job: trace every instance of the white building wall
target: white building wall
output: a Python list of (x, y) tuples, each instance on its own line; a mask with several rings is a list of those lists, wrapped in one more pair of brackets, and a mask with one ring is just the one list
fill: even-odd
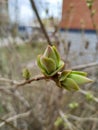
[[(83, 64), (87, 63), (94, 62), (98, 61), (98, 50), (96, 50), (96, 44), (97, 42), (96, 33), (92, 32), (93, 33), (89, 32), (83, 33), (79, 32), (75, 32), (71, 31), (73, 32), (61, 32), (61, 36), (63, 40), (64, 38), (65, 43), (68, 43), (70, 40), (71, 44), (69, 55), (69, 61), (71, 61), (71, 64), (75, 65), (79, 64)], [(89, 43), (88, 49), (85, 49), (85, 46), (87, 40)]]

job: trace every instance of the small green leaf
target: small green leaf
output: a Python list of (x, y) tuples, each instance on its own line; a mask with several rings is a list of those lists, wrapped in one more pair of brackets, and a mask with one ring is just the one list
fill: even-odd
[(69, 87), (69, 90), (79, 90), (79, 86), (77, 84), (73, 79), (69, 78), (68, 78), (62, 82), (62, 85), (66, 87), (65, 88), (67, 87), (67, 90)]
[(45, 69), (48, 73), (49, 74), (50, 74), (56, 70), (56, 65), (54, 61), (50, 58), (47, 58), (42, 56), (40, 60), (41, 64), (43, 67), (44, 69), (45, 67)]
[(70, 70), (66, 70), (62, 72), (59, 78), (59, 81), (62, 81), (66, 79), (68, 75), (73, 71)]
[(87, 76), (87, 73), (82, 71), (73, 71), (70, 73), (75, 74), (82, 75), (83, 76)]
[(43, 56), (49, 58), (53, 59), (54, 60), (56, 64), (56, 69), (58, 66), (59, 62), (54, 51), (53, 46), (51, 47), (52, 46), (48, 46), (46, 49), (46, 50)]
[(53, 76), (54, 75), (61, 70), (62, 70), (63, 66), (64, 68), (64, 63), (63, 61), (60, 67), (59, 65), (59, 68), (55, 70), (55, 71), (50, 74), (49, 75), (49, 76)]
[(76, 74), (70, 74), (68, 77), (72, 79), (79, 85), (81, 85), (87, 83), (92, 82), (92, 80), (84, 76)]
[(40, 68), (44, 69), (42, 66), (40, 61), (41, 55), (38, 55), (37, 58), (37, 63)]
[(58, 64), (60, 60), (60, 56), (55, 46), (52, 47), (56, 56), (58, 62)]
[(55, 70), (55, 71), (50, 74), (47, 75), (49, 76), (53, 76), (54, 75), (61, 70), (64, 66), (64, 62), (62, 60), (61, 66), (59, 66), (59, 68)]
[(46, 70), (42, 65), (40, 61), (40, 60), (42, 56), (40, 55), (38, 55), (37, 59), (37, 63), (40, 68), (42, 73), (45, 75), (47, 75), (48, 72)]

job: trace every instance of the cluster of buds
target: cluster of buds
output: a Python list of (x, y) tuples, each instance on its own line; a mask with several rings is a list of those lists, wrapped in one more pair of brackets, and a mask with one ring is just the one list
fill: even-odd
[(92, 82), (92, 80), (86, 77), (87, 75), (87, 73), (79, 71), (66, 70), (62, 72), (61, 73), (59, 77), (59, 83), (60, 87), (63, 87), (68, 90), (79, 90), (79, 85), (82, 85), (86, 83)]
[(58, 72), (63, 69), (64, 65), (64, 63), (60, 58), (60, 56), (56, 48), (55, 47), (55, 46), (50, 47), (52, 46), (48, 46), (45, 51), (43, 55), (39, 55), (37, 59), (38, 66), (40, 67), (41, 71), (45, 76), (49, 77), (53, 76)]
[(37, 59), (37, 61), (38, 65), (41, 70), (42, 73), (47, 77), (53, 79), (56, 83), (58, 87), (64, 88), (68, 90), (77, 90), (79, 89), (79, 85), (82, 85), (86, 83), (92, 82), (92, 80), (86, 77), (87, 75), (87, 73), (79, 71), (65, 70), (63, 70), (64, 66), (64, 62), (62, 61), (58, 52), (56, 48), (54, 47), (56, 46), (48, 46), (45, 51), (43, 55), (39, 55)]

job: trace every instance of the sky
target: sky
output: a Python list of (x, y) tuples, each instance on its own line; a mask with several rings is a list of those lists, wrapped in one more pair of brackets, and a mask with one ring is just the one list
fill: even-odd
[[(31, 7), (30, 2), (29, 0), (9, 0), (9, 11), (10, 17), (12, 22), (18, 21), (21, 24), (28, 24), (31, 20), (35, 18), (34, 12), (33, 12)], [(38, 10), (40, 13), (41, 18), (49, 17), (52, 16), (60, 18), (62, 9), (62, 0), (35, 0), (36, 5), (38, 9)], [(45, 10), (48, 8), (49, 11), (47, 12), (49, 12), (47, 16), (45, 12)]]

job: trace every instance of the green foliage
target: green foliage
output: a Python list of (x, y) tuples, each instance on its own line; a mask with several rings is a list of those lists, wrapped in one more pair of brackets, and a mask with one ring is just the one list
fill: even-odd
[(37, 63), (39, 67), (40, 68), (42, 73), (47, 77), (49, 77), (55, 81), (58, 87), (64, 88), (68, 90), (79, 90), (79, 85), (82, 85), (86, 83), (92, 82), (92, 80), (86, 77), (87, 75), (87, 73), (86, 72), (76, 71), (69, 70), (65, 70), (61, 72), (60, 72), (63, 68), (64, 67), (64, 63), (60, 58), (60, 57), (59, 53), (55, 47), (56, 46), (48, 46), (45, 51), (43, 55), (39, 55), (37, 59)]

